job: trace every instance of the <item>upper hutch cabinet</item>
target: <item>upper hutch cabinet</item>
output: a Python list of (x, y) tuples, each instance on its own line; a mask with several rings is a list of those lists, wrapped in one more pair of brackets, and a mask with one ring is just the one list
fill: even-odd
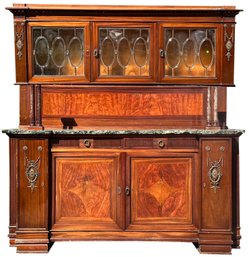
[[(233, 86), (233, 78), (234, 52), (234, 9), (225, 10), (218, 8), (203, 15), (204, 10), (193, 9), (187, 16), (183, 9), (175, 11), (177, 14), (174, 18), (170, 8), (164, 8), (160, 10), (143, 10), (139, 15), (135, 14), (136, 9), (127, 11), (122, 10), (115, 14), (106, 7), (104, 11), (96, 16), (90, 16), (97, 11), (90, 8), (86, 10), (72, 8), (70, 17), (62, 13), (55, 13), (51, 8), (48, 15), (36, 16), (35, 5), (30, 5), (22, 11), (24, 12), (15, 17), (17, 82), (30, 83), (47, 82), (76, 84), (93, 82), (101, 84), (110, 83), (124, 84), (128, 82), (134, 83), (161, 84), (218, 85)], [(17, 12), (18, 6), (16, 5), (11, 11)], [(24, 70), (25, 64), (28, 68), (28, 75)], [(145, 16), (142, 22), (140, 16)]]

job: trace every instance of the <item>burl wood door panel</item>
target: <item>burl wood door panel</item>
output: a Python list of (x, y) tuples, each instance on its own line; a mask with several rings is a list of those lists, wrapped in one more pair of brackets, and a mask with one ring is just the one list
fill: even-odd
[(231, 229), (231, 222), (232, 200), (232, 174), (231, 159), (232, 155), (231, 150), (231, 140), (218, 139), (208, 140), (208, 139), (202, 141), (202, 211), (202, 230), (208, 230), (219, 229), (227, 230)]
[(19, 139), (18, 142), (18, 187), (17, 191), (18, 203), (18, 218), (17, 225), (19, 229), (24, 229), (26, 228), (31, 229), (35, 228), (36, 230), (39, 229), (46, 230), (48, 221), (48, 140), (32, 139)]
[(100, 154), (97, 156), (93, 156), (88, 154), (76, 155), (69, 154), (66, 156), (58, 156), (54, 157), (55, 187), (55, 222), (54, 229), (59, 229), (63, 227), (66, 229), (72, 228), (82, 230), (107, 230), (120, 229), (118, 225), (117, 210), (117, 179), (119, 166), (118, 155), (106, 156)]
[(131, 158), (131, 225), (151, 225), (184, 224), (192, 224), (192, 218), (192, 158), (184, 156), (175, 157), (173, 156), (163, 157), (137, 157)]

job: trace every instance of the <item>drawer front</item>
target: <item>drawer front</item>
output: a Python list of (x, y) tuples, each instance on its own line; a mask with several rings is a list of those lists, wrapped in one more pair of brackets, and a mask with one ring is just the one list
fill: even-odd
[(110, 149), (114, 148), (119, 149), (168, 149), (172, 150), (183, 149), (189, 149), (198, 150), (198, 139), (193, 137), (187, 138), (174, 138), (169, 137), (169, 138), (165, 137), (159, 138), (147, 138), (143, 137), (139, 138), (98, 138), (84, 137), (86, 138), (74, 139), (62, 139), (58, 138), (53, 140), (53, 147), (56, 148), (60, 147), (67, 148), (75, 148), (86, 149), (90, 148), (97, 149)]

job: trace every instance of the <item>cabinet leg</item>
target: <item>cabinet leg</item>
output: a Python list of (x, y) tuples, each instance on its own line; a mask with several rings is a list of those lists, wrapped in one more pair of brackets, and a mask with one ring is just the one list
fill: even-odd
[(231, 238), (231, 235), (224, 234), (220, 234), (216, 233), (218, 234), (205, 234), (205, 236), (201, 235), (200, 234), (199, 242), (196, 244), (194, 244), (200, 253), (217, 254), (231, 254), (232, 246), (233, 242)]
[(16, 236), (15, 245), (17, 249), (17, 253), (48, 253), (53, 244), (53, 243), (49, 241), (48, 232), (31, 232), (21, 231), (17, 231)]
[(231, 247), (238, 249), (240, 249), (240, 241), (241, 237), (240, 233), (240, 229), (239, 227), (235, 229), (235, 232), (233, 238), (233, 246)]
[(15, 247), (16, 245), (16, 226), (9, 226), (9, 235), (8, 233), (9, 240), (9, 244), (11, 247)]
[(219, 245), (213, 244), (215, 245), (199, 245), (198, 250), (200, 253), (217, 254), (231, 254), (231, 246), (229, 245)]

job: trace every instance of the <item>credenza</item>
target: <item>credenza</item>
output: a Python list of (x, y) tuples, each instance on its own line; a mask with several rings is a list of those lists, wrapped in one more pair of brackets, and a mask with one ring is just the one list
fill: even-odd
[(16, 247), (18, 252), (48, 252), (54, 242), (72, 240), (147, 240), (192, 242), (201, 253), (231, 253), (231, 248), (240, 248), (239, 197), (239, 138), (245, 131), (238, 129), (228, 129), (226, 122), (227, 104), (226, 97), (227, 89), (234, 86), (235, 16), (241, 11), (232, 6), (191, 6), (92, 6), (15, 4), (7, 8), (14, 16), (16, 71), (16, 82), (20, 91), (20, 113), (19, 128), (3, 130), (9, 136), (10, 158), (10, 216), (9, 233), (10, 245)]

